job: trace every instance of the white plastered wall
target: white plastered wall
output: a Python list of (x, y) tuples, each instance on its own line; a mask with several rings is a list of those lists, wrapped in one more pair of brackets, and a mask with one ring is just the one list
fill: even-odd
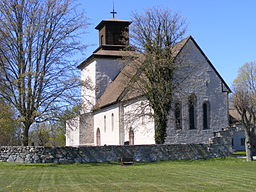
[(81, 79), (84, 83), (84, 87), (82, 87), (81, 94), (82, 95), (83, 109), (82, 113), (90, 112), (92, 108), (95, 104), (96, 100), (95, 90), (96, 80), (95, 78), (96, 74), (96, 61), (93, 61), (93, 62), (85, 66), (81, 71)]
[(129, 141), (129, 130), (132, 129), (134, 133), (134, 143), (135, 145), (146, 144), (155, 144), (154, 134), (155, 136), (154, 127), (154, 121), (152, 117), (150, 117), (150, 113), (152, 113), (152, 111), (148, 105), (146, 100), (143, 98), (142, 98), (130, 101), (124, 105), (124, 125), (125, 141)]
[(84, 108), (83, 112), (85, 113), (91, 111), (93, 106), (96, 104), (96, 100), (102, 95), (109, 84), (113, 81), (120, 71), (123, 66), (124, 66), (124, 62), (119, 59), (112, 58), (110, 59), (102, 58), (98, 58), (93, 61), (85, 66), (81, 71), (81, 79), (85, 82), (85, 86), (82, 90), (81, 95), (82, 93), (82, 100), (84, 104)]
[[(100, 140), (101, 145), (119, 145), (119, 108), (117, 105), (113, 105), (110, 107), (108, 107), (100, 110), (95, 113), (94, 118), (94, 136), (95, 146), (96, 144), (97, 139), (96, 136), (97, 130), (99, 127), (100, 131), (100, 136), (101, 142)], [(105, 117), (105, 121), (104, 119)]]
[(66, 146), (78, 146), (80, 144), (79, 141), (79, 135), (80, 133), (79, 128), (80, 118), (78, 117), (74, 117), (76, 118), (71, 119), (66, 122)]
[[(134, 132), (134, 145), (147, 144), (155, 144), (154, 133), (154, 123), (153, 119), (148, 116), (144, 116), (140, 114), (136, 114), (142, 103), (146, 104), (146, 99), (137, 99), (128, 102), (123, 106), (124, 124), (124, 128), (120, 123), (120, 109), (119, 105), (113, 105), (100, 110), (95, 113), (94, 118), (94, 140), (96, 146), (97, 137), (96, 135), (98, 127), (100, 130), (100, 136), (101, 142), (100, 140), (101, 145), (123, 145), (125, 141), (129, 141), (129, 130), (131, 127)], [(146, 112), (153, 112), (147, 106)], [(124, 141), (120, 142), (120, 137), (124, 137)], [(120, 133), (120, 127), (125, 130)], [(112, 123), (112, 113), (114, 118)], [(122, 136), (119, 134), (125, 134)], [(133, 114), (131, 117), (131, 112)]]

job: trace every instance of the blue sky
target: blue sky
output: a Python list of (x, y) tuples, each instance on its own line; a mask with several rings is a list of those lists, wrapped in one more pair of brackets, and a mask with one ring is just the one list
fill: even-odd
[[(256, 48), (256, 1), (254, 0), (190, 0), (115, 0), (115, 9), (117, 12), (116, 18), (130, 20), (132, 12), (135, 11), (141, 13), (145, 11), (145, 9), (154, 7), (169, 8), (183, 16), (186, 20), (188, 27), (187, 36), (192, 35), (201, 48), (230, 87), (237, 74), (237, 72), (240, 66), (247, 62), (256, 60), (256, 56), (255, 52)], [(86, 51), (86, 56), (89, 56), (98, 46), (98, 32), (93, 28), (102, 20), (112, 18), (111, 12), (112, 8), (113, 0), (77, 0), (81, 3), (80, 7), (84, 10), (90, 24), (86, 29), (87, 33), (83, 36), (83, 40), (89, 46)]]

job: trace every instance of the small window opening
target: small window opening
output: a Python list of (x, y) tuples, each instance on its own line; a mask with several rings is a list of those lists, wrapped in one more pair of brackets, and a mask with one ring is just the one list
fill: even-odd
[(104, 132), (106, 132), (106, 116), (104, 116)]
[(112, 123), (111, 122), (112, 126), (112, 131), (114, 131), (114, 114), (112, 113), (111, 117), (111, 121)]
[(189, 129), (196, 129), (196, 97), (194, 94), (190, 96), (189, 99), (188, 108), (189, 106)]

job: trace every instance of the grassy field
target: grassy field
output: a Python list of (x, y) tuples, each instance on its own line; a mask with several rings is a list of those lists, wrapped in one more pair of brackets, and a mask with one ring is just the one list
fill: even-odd
[(67, 192), (100, 191), (112, 192), (119, 191), (150, 191), (154, 192), (161, 191), (193, 192), (210, 191), (227, 191), (231, 192), (248, 191), (252, 192), (256, 190), (256, 162), (248, 163), (242, 159), (230, 158), (225, 158), (221, 159), (200, 160), (188, 161), (171, 161), (147, 163), (137, 163), (133, 166), (122, 167), (115, 163), (61, 164), (24, 164), (0, 163), (0, 192), (38, 191), (43, 192), (47, 191), (52, 192)]

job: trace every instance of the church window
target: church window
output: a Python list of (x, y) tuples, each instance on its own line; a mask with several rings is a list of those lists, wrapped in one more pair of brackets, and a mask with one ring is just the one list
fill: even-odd
[(189, 129), (196, 129), (196, 97), (194, 94), (189, 97), (188, 105), (189, 111), (188, 110), (189, 114)]
[(175, 123), (176, 129), (182, 129), (182, 117), (181, 104), (180, 102), (176, 102), (175, 105), (175, 115), (174, 113), (175, 117)]
[(104, 116), (104, 132), (106, 132), (106, 116)]
[(203, 105), (203, 129), (209, 129), (210, 127), (209, 123), (210, 121), (210, 117), (209, 113), (210, 111), (209, 107), (210, 109), (209, 102), (204, 102)]
[(100, 130), (99, 127), (98, 129), (97, 127), (96, 136), (96, 145), (99, 146), (101, 145)]
[(134, 145), (134, 132), (131, 127), (129, 130), (129, 145)]
[(113, 132), (114, 130), (114, 114), (112, 112), (111, 118), (112, 130)]

